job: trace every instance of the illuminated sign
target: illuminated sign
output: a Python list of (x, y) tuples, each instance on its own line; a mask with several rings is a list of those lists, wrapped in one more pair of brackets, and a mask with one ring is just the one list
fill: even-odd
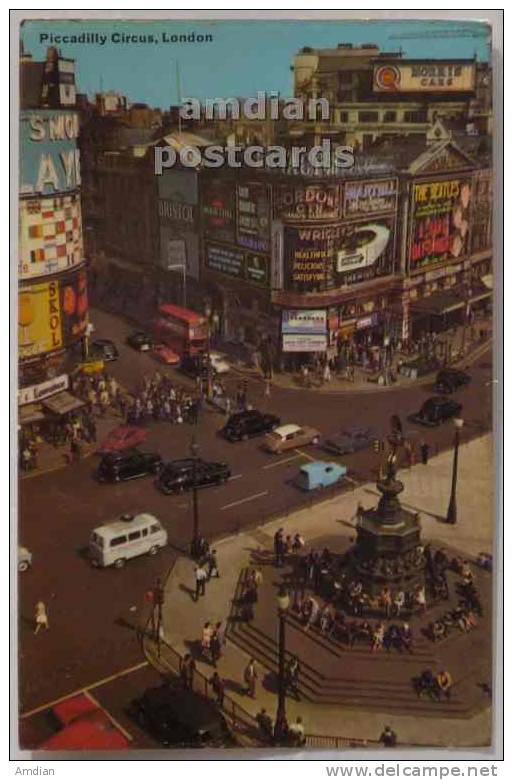
[(205, 180), (202, 186), (202, 213), (204, 234), (216, 240), (230, 242), (235, 242), (235, 189), (234, 182), (219, 178)]
[(283, 352), (325, 352), (327, 348), (327, 335), (292, 334), (285, 334), (282, 336), (283, 342)]
[(66, 270), (83, 262), (83, 246), (80, 198), (78, 194), (71, 194), (42, 198), (21, 199), (19, 207), (19, 277), (23, 279), (53, 274)]
[(374, 66), (373, 88), (375, 92), (467, 92), (475, 90), (475, 64), (430, 60), (422, 62), (414, 62), (382, 63)]
[(237, 203), (237, 241), (239, 245), (257, 251), (268, 252), (270, 245), (270, 188), (267, 184), (257, 182), (238, 185), (236, 189)]
[(35, 111), (23, 111), (20, 120), (20, 195), (37, 194), (50, 195), (75, 189), (80, 186), (80, 156), (76, 145), (79, 129), (78, 115), (73, 112)]
[(278, 185), (273, 189), (275, 213), (282, 219), (303, 221), (334, 219), (340, 217), (340, 194), (338, 185), (309, 184), (309, 185)]
[(69, 385), (69, 378), (67, 374), (64, 374), (33, 386), (22, 388), (18, 391), (18, 402), (19, 406), (32, 403), (37, 402), (54, 394), (67, 389)]
[(287, 334), (295, 334), (299, 333), (306, 334), (326, 334), (327, 328), (327, 317), (325, 309), (307, 309), (303, 310), (284, 310), (282, 313), (282, 333)]
[(359, 215), (373, 214), (391, 211), (395, 210), (397, 191), (397, 179), (391, 179), (389, 180), (383, 180), (367, 182), (352, 182), (345, 185), (343, 194), (344, 206), (344, 215), (348, 217)]
[(414, 184), (412, 193), (413, 203), (412, 233), (410, 248), (410, 261), (415, 268), (459, 257), (466, 253), (469, 233), (469, 208), (471, 197), (471, 184), (469, 179), (452, 179), (448, 180), (438, 180)]

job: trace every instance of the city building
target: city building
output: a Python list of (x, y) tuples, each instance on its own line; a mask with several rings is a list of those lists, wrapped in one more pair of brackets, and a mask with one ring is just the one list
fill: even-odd
[(45, 63), (35, 63), (27, 53), (21, 55), (20, 171), (18, 287), (18, 324), (20, 426), (45, 419), (46, 415), (61, 414), (75, 407), (78, 402), (67, 392), (70, 372), (82, 355), (83, 340), (86, 336), (88, 320), (87, 280), (82, 231), (80, 159), (77, 145), (79, 121), (75, 105), (74, 61), (63, 57), (55, 48), (49, 48)]

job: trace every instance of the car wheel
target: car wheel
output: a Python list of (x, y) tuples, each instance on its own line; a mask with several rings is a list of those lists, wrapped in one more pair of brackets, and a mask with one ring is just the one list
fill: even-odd
[(159, 550), (158, 546), (155, 545), (151, 547), (148, 553), (151, 556), (156, 556)]
[(319, 444), (319, 437), (317, 436), (312, 439), (312, 444), (316, 445)]
[(20, 561), (18, 564), (18, 571), (21, 572), (27, 571), (29, 567), (29, 565), (27, 561)]
[(124, 567), (126, 562), (127, 561), (123, 558), (120, 558), (115, 560), (114, 565), (115, 568), (120, 569)]

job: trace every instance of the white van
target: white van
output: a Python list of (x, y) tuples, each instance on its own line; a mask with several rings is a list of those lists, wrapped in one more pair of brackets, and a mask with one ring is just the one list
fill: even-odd
[(98, 527), (93, 530), (89, 543), (89, 551), (91, 563), (96, 566), (103, 567), (113, 565), (117, 568), (122, 568), (128, 559), (134, 557), (145, 554), (155, 555), (161, 547), (167, 545), (168, 539), (167, 532), (157, 518), (147, 512), (136, 515), (123, 515), (121, 519)]

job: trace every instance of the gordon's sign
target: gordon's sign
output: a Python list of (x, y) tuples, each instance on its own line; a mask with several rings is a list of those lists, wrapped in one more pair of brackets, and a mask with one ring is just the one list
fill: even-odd
[(373, 79), (373, 92), (380, 92), (472, 92), (475, 88), (475, 63), (470, 61), (466, 62), (456, 61), (430, 61), (422, 61), (381, 63), (374, 66)]

